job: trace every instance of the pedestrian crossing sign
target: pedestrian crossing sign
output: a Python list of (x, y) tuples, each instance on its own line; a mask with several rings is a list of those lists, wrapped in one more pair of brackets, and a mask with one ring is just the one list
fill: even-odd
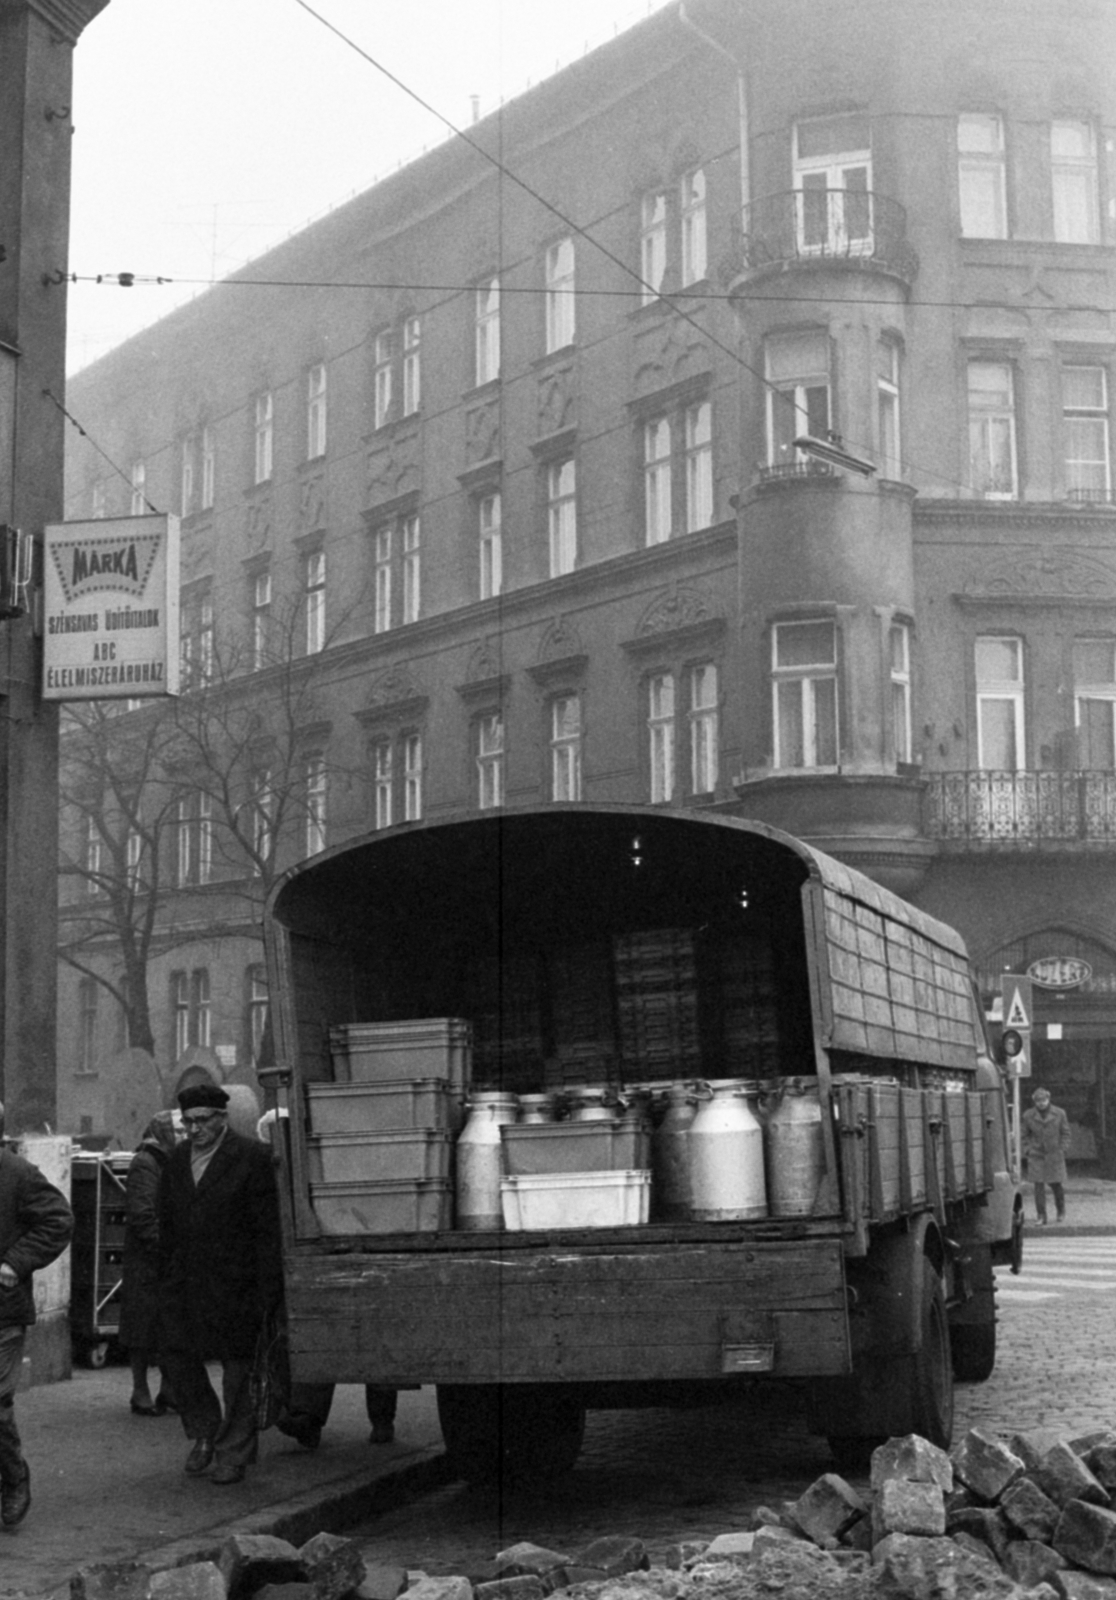
[(1005, 973), (1003, 981), (1002, 1027), (1023, 1030), (1030, 1030), (1032, 1023), (1032, 987), (1030, 978)]

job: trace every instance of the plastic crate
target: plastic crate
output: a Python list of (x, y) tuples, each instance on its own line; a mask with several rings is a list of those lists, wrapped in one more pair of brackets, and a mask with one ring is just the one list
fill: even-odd
[(472, 1031), (469, 1022), (458, 1018), (428, 1018), (380, 1023), (354, 1023), (331, 1027), (329, 1033), (335, 1081), (377, 1082), (430, 1078), (448, 1081), (463, 1093), (470, 1079)]
[(463, 1103), (460, 1094), (444, 1079), (428, 1077), (414, 1080), (388, 1080), (378, 1083), (312, 1083), (307, 1085), (310, 1127), (313, 1134), (385, 1132), (410, 1128), (440, 1129), (451, 1132), (458, 1131), (463, 1119)]
[(633, 1119), (538, 1124), (506, 1124), (500, 1129), (505, 1171), (509, 1176), (629, 1170), (647, 1167), (650, 1161), (650, 1136), (645, 1126)]
[(442, 1179), (449, 1177), (451, 1144), (449, 1132), (422, 1129), (369, 1133), (334, 1133), (311, 1136), (308, 1142), (308, 1163), (310, 1182), (404, 1181)]
[(651, 1176), (648, 1170), (635, 1170), (511, 1176), (501, 1179), (501, 1200), (505, 1229), (514, 1230), (549, 1231), (563, 1229), (614, 1228), (646, 1224), (649, 1214)]
[(452, 1185), (446, 1180), (421, 1180), (408, 1182), (323, 1183), (310, 1185), (311, 1202), (323, 1233), (353, 1235), (407, 1233), (444, 1231), (451, 1226), (453, 1205)]

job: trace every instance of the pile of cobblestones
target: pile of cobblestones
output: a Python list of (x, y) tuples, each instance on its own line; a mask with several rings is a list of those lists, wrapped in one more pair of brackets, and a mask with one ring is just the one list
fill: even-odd
[(889, 1440), (872, 1454), (870, 1484), (864, 1495), (837, 1474), (824, 1474), (796, 1500), (756, 1511), (751, 1527), (649, 1553), (641, 1539), (624, 1536), (601, 1537), (582, 1550), (567, 1554), (524, 1542), (499, 1553), (483, 1570), (437, 1574), (366, 1565), (357, 1542), (322, 1532), (299, 1549), (271, 1536), (238, 1535), (226, 1541), (218, 1558), (155, 1572), (136, 1564), (89, 1569), (73, 1579), (71, 1600), (544, 1600), (561, 1590), (560, 1600), (769, 1600), (774, 1593), (800, 1600), (1116, 1600), (1116, 1431), (1106, 1430), (1071, 1440), (1045, 1428), (1003, 1439), (973, 1428), (949, 1455), (917, 1435)]

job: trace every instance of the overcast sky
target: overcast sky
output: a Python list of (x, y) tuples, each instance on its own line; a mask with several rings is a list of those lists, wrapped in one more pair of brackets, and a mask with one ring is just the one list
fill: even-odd
[[(111, 0), (81, 36), (75, 55), (73, 187), (69, 270), (83, 278), (125, 272), (177, 280), (174, 285), (133, 287), (78, 282), (69, 288), (70, 368), (75, 370), (319, 215), (449, 136), (447, 129), (295, 0)], [(475, 95), (482, 115), (670, 0), (416, 0), (308, 0), (309, 5), (453, 123), (468, 127)]]

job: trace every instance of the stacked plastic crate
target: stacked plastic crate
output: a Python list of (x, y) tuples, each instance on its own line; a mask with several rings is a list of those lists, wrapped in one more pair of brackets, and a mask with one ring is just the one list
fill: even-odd
[(334, 1081), (308, 1084), (310, 1189), (315, 1214), (326, 1233), (367, 1232), (381, 1234), (440, 1230), (452, 1226), (451, 1158), (470, 1073), (471, 1033), (468, 1022), (458, 1018), (426, 1018), (378, 1023), (352, 1023), (329, 1029)]

